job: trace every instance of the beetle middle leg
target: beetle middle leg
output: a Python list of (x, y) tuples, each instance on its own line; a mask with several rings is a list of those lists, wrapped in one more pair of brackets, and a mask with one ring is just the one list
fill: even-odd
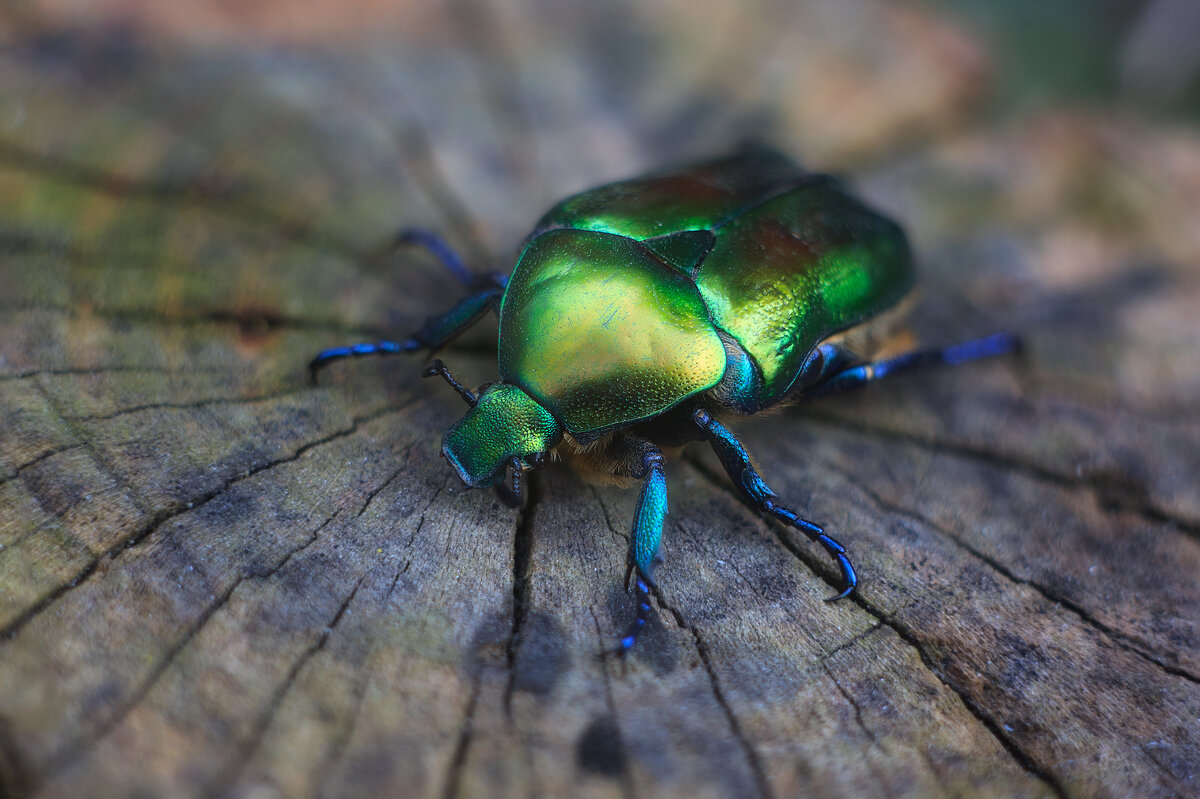
[(706, 410), (700, 409), (693, 412), (692, 418), (701, 429), (731, 479), (746, 502), (761, 513), (769, 515), (803, 533), (811, 540), (822, 545), (829, 555), (837, 561), (846, 587), (841, 593), (826, 601), (834, 601), (848, 596), (857, 586), (857, 576), (843, 546), (825, 533), (821, 527), (801, 518), (791, 510), (779, 504), (777, 495), (767, 486), (751, 463), (744, 447), (725, 426), (716, 421)]
[(668, 511), (663, 453), (658, 448), (646, 442), (639, 442), (644, 446), (640, 468), (631, 475), (643, 480), (634, 517), (625, 586), (627, 593), (632, 579), (635, 587), (636, 609), (635, 619), (619, 644), (617, 652), (624, 655), (635, 643), (638, 635), (647, 623), (651, 610), (649, 593), (665, 518)]
[(371, 355), (389, 355), (414, 352), (424, 349), (436, 351), (480, 320), (489, 309), (498, 312), (507, 278), (499, 273), (476, 274), (469, 271), (455, 252), (437, 235), (423, 230), (409, 229), (400, 232), (395, 239), (396, 246), (412, 243), (425, 247), (462, 283), (472, 291), (449, 311), (428, 318), (422, 328), (402, 342), (382, 340), (331, 348), (318, 353), (309, 364), (310, 375), (314, 383), (320, 369), (334, 361)]

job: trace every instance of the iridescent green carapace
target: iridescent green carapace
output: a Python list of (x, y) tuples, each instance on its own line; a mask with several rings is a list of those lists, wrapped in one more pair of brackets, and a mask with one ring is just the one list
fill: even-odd
[(428, 233), (410, 230), (403, 239), (426, 245), (469, 288), (467, 297), (403, 342), (374, 342), (324, 351), (309, 366), (314, 371), (333, 360), (352, 356), (439, 349), (491, 309), (500, 312), (498, 380), (475, 391), (461, 386), (436, 359), (425, 372), (443, 376), (472, 407), (443, 437), (442, 453), (468, 486), (494, 486), (509, 504), (520, 505), (524, 475), (556, 455), (602, 477), (642, 480), (634, 519), (626, 584), (636, 572), (637, 612), (620, 650), (631, 647), (649, 612), (648, 593), (667, 509), (664, 452), (692, 440), (708, 440), (744, 500), (761, 513), (791, 526), (821, 546), (838, 563), (847, 595), (858, 580), (843, 547), (816, 526), (787, 509), (759, 476), (747, 453), (721, 419), (757, 413), (792, 396), (825, 394), (866, 384), (889, 373), (931, 361), (956, 362), (1014, 350), (1015, 338), (999, 335), (944, 349), (912, 352), (876, 361), (878, 338), (865, 334), (909, 291), (914, 271), (906, 237), (898, 225), (866, 206), (829, 176), (807, 172), (774, 151), (750, 148), (728, 156), (596, 188), (568, 198), (546, 213), (530, 235), (510, 277), (470, 274), (443, 241)]

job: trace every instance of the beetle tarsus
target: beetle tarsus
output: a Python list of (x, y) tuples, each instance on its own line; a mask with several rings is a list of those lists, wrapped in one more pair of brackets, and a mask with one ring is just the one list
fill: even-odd
[[(638, 636), (644, 628), (651, 613), (648, 582), (639, 571), (635, 583), (637, 608), (634, 621), (620, 641), (615, 651), (617, 655), (624, 656), (635, 644)], [(636, 569), (631, 565), (626, 578), (626, 590), (629, 591), (629, 579)]]
[(323, 350), (310, 361), (308, 368), (312, 382), (316, 384), (318, 372), (331, 362), (339, 360), (374, 355), (384, 356), (412, 352), (420, 349), (423, 345), (414, 338), (410, 338), (402, 342), (383, 340), (372, 342), (365, 342)]

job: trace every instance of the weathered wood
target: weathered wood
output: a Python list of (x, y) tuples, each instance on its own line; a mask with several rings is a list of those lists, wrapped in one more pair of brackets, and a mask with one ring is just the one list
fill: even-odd
[[(922, 12), (854, 2), (746, 4), (527, 5), (373, 8), (291, 18), (291, 4), (258, 3), (239, 28), (216, 7), (166, 3), (123, 17), (120, 2), (89, 4), (86, 18), (69, 18), (54, 4), (0, 19), (0, 748), (0, 796), (253, 795), (581, 796), (1194, 795), (1200, 790), (1200, 454), (1200, 228), (1200, 137), (1102, 116), (1044, 116), (1012, 131), (963, 131), (987, 61), (969, 37)], [(777, 493), (848, 545), (863, 580), (854, 600), (827, 605), (837, 574), (822, 552), (741, 506), (709, 453), (692, 449), (670, 468), (670, 504), (654, 619), (624, 662), (606, 655), (633, 610), (621, 587), (634, 492), (588, 485), (561, 467), (538, 474), (522, 514), (459, 485), (437, 454), (440, 433), (462, 410), (445, 386), (421, 381), (412, 358), (335, 365), (314, 388), (303, 366), (320, 347), (410, 330), (459, 291), (427, 254), (383, 250), (398, 223), (442, 230), (480, 267), (503, 267), (537, 214), (563, 194), (673, 159), (721, 151), (743, 136), (767, 136), (818, 167), (853, 170), (873, 201), (904, 219), (922, 256), (924, 296), (913, 323), (922, 340), (944, 342), (1007, 327), (1027, 337), (1025, 357), (915, 375), (745, 425), (742, 437)], [(468, 383), (492, 378), (494, 335), (482, 330), (445, 354)]]

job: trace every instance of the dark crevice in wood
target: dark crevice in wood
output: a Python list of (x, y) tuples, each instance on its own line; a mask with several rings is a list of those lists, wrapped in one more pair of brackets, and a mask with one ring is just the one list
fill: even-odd
[(84, 447), (84, 443), (74, 443), (61, 448), (48, 450), (36, 456), (30, 460), (17, 466), (12, 472), (0, 477), (0, 487), (6, 483), (19, 478), (22, 472), (33, 467), (49, 458), (59, 454)]
[(650, 588), (659, 606), (671, 615), (678, 627), (690, 633), (709, 681), (712, 692), (718, 704), (722, 709), (732, 732), (741, 749), (754, 778), (760, 796), (766, 799), (771, 799), (774, 795), (764, 767), (756, 750), (743, 731), (732, 706), (729, 702), (721, 686), (707, 645), (702, 635), (696, 627), (687, 623), (680, 612), (666, 602), (661, 590), (657, 584), (652, 584)]
[[(348, 716), (343, 716), (332, 736), (329, 748), (321, 768), (316, 772), (321, 775), (318, 796), (330, 795), (331, 782), (335, 775), (356, 728), (372, 675), (369, 662), (375, 650), (376, 638), (372, 636), (369, 640), (369, 646), (357, 670), (354, 688), (352, 709)], [(401, 575), (405, 573), (411, 561), (407, 561), (394, 575), (382, 601), (384, 607), (389, 603)]]
[(1154, 646), (1149, 642), (1113, 629), (1095, 617), (1085, 608), (1073, 600), (1033, 580), (1020, 577), (996, 559), (963, 540), (948, 529), (925, 517), (918, 512), (886, 501), (864, 484), (836, 467), (830, 467), (862, 492), (878, 507), (888, 513), (908, 518), (934, 531), (955, 545), (983, 562), (1014, 584), (1028, 587), (1044, 599), (1066, 609), (1088, 626), (1099, 632), (1119, 648), (1170, 674), (1200, 685), (1200, 676), (1181, 667), (1169, 665), (1162, 656), (1154, 653)]
[(92, 727), (88, 734), (65, 744), (61, 749), (51, 754), (47, 761), (46, 773), (51, 776), (61, 771), (93, 748), (114, 729), (141, 703), (186, 647), (228, 601), (240, 585), (250, 579), (267, 580), (281, 569), (296, 555), (315, 543), (324, 529), (339, 515), (340, 511), (336, 511), (319, 525), (305, 541), (290, 549), (268, 569), (241, 574), (208, 605), (178, 640), (172, 643), (138, 686), (121, 705)]
[(64, 417), (70, 420), (81, 422), (92, 422), (109, 420), (122, 416), (148, 410), (189, 410), (221, 405), (242, 404), (252, 404), (305, 394), (312, 390), (310, 386), (302, 388), (292, 388), (253, 397), (229, 397), (209, 398), (186, 402), (156, 402), (125, 408), (105, 414), (70, 416)]
[(156, 204), (173, 203), (269, 231), (291, 243), (356, 261), (363, 255), (359, 249), (327, 233), (314, 232), (311, 218), (285, 215), (248, 198), (246, 193), (238, 191), (238, 179), (234, 176), (212, 174), (207, 179), (179, 181), (145, 179), (112, 173), (57, 157), (36, 152), (9, 142), (0, 141), (0, 163), (6, 168), (34, 175), (40, 178), (116, 197), (131, 197), (153, 200)]
[[(387, 488), (403, 473), (409, 469), (407, 463), (402, 463), (402, 465), (396, 468), (382, 483), (371, 490), (368, 495), (365, 501), (357, 513), (355, 518), (360, 518), (368, 509), (370, 505), (379, 494)], [(407, 448), (397, 455), (397, 459), (402, 460), (407, 457), (409, 451)], [(424, 516), (422, 514), (421, 523), (423, 523)]]
[(620, 726), (620, 719), (612, 689), (612, 680), (609, 668), (609, 658), (612, 652), (612, 647), (606, 647), (606, 636), (602, 630), (593, 607), (589, 605), (589, 613), (592, 618), (599, 646), (597, 657), (604, 689), (605, 703), (613, 722), (613, 729), (616, 734), (616, 751), (620, 753), (620, 780), (624, 796), (633, 798), (637, 796), (629, 764), (628, 750)]
[[(281, 330), (294, 330), (308, 332), (334, 333), (357, 339), (383, 338), (395, 331), (383, 326), (359, 325), (348, 325), (336, 319), (319, 319), (291, 316), (264, 310), (250, 311), (229, 310), (216, 308), (196, 313), (179, 312), (168, 315), (152, 308), (110, 308), (92, 305), (87, 312), (88, 318), (121, 323), (136, 323), (162, 327), (190, 327), (206, 325), (234, 326), (247, 335), (260, 335)], [(76, 317), (79, 309), (71, 306), (43, 305), (22, 305), (18, 306), (0, 306), (0, 314), (39, 312)], [(24, 377), (40, 373), (70, 374), (79, 371), (86, 374), (99, 370), (45, 369), (15, 374), (14, 377)], [(125, 367), (130, 371), (163, 371), (167, 373), (194, 373), (201, 370), (161, 370), (150, 367)], [(226, 374), (215, 370), (207, 370), (214, 374)], [(103, 371), (117, 371), (113, 366)]]
[[(965, 708), (986, 728), (997, 741), (1024, 770), (1044, 783), (1058, 796), (1065, 799), (1065, 789), (1054, 775), (1040, 766), (1033, 757), (1005, 734), (1002, 727), (949, 678), (941, 674), (925, 650), (919, 636), (892, 615), (886, 615), (864, 599), (859, 592), (854, 592), (847, 598), (895, 633), (914, 649), (927, 670), (942, 684), (956, 695)], [(795, 541), (785, 534), (781, 525), (768, 523), (768, 527), (784, 548), (811, 570), (832, 586), (836, 586), (835, 570), (824, 566), (824, 560), (800, 548)], [(710, 471), (704, 463), (693, 458), (689, 460), (706, 479), (736, 497), (733, 486)]]
[[(69, 430), (73, 438), (80, 442), (89, 455), (93, 466), (112, 481), (114, 485), (123, 490), (130, 503), (145, 517), (152, 517), (152, 513), (138, 493), (114, 467), (106, 453), (102, 452), (84, 426), (66, 416), (56, 395), (39, 380), (34, 380), (33, 385), (42, 396), (47, 406), (53, 410), (56, 415)], [(0, 639), (4, 639), (4, 632), (0, 629)]]
[[(860, 705), (850, 692), (843, 686), (829, 667), (823, 663), (823, 670), (838, 692), (850, 705), (853, 710), (854, 718), (856, 725), (873, 745), (886, 756), (890, 756), (885, 746), (877, 738), (874, 733), (865, 723)], [(865, 759), (865, 765), (879, 785), (881, 795), (886, 794), (891, 783), (878, 770), (874, 763), (869, 759)], [(936, 771), (932, 774), (936, 778)]]
[(474, 717), (482, 689), (482, 679), (483, 669), (479, 669), (474, 675), (470, 694), (452, 756), (448, 763), (443, 794), (444, 799), (455, 799), (459, 793), (459, 788), (473, 736)]
[(508, 676), (504, 694), (504, 709), (511, 720), (512, 699), (515, 688), (517, 672), (515, 666), (524, 626), (530, 605), (530, 572), (534, 524), (534, 518), (541, 499), (540, 475), (532, 471), (527, 473), (526, 490), (527, 500), (518, 517), (513, 546), (512, 605), (512, 626), (506, 649)]
[(351, 425), (314, 441), (302, 445), (289, 455), (243, 470), (217, 488), (191, 500), (175, 502), (154, 514), (140, 528), (111, 546), (107, 551), (91, 560), (68, 581), (54, 589), (21, 613), (0, 630), (0, 640), (16, 637), (22, 628), (69, 591), (85, 582), (96, 570), (101, 560), (106, 557), (115, 558), (122, 552), (137, 546), (151, 536), (166, 523), (178, 516), (201, 507), (239, 482), (262, 472), (296, 460), (312, 449), (355, 434), (361, 425), (390, 414), (400, 413), (417, 400), (413, 400), (398, 406), (383, 408), (353, 419)]
[(882, 622), (877, 621), (861, 632), (854, 635), (842, 642), (832, 649), (822, 652), (818, 664), (823, 665), (829, 661), (834, 655), (857, 644), (866, 638), (880, 630), (885, 626)]
[[(883, 748), (873, 732), (867, 727), (863, 719), (861, 708), (851, 694), (845, 689), (827, 664), (823, 664), (824, 671), (837, 690), (850, 705), (853, 709), (856, 725), (871, 742), (882, 750)], [(885, 781), (880, 782), (886, 785)]]
[(603, 500), (597, 487), (591, 484), (589, 487), (601, 509), (605, 520), (606, 526), (610, 533), (621, 540), (628, 546), (630, 539), (629, 534), (624, 534), (617, 530), (614, 526), (606, 504)]
[(1080, 477), (1061, 473), (1024, 459), (952, 441), (935, 440), (928, 437), (867, 424), (858, 424), (830, 415), (806, 413), (805, 420), (880, 440), (911, 445), (926, 451), (971, 459), (1002, 470), (1018, 474), (1035, 481), (1074, 491), (1086, 491), (1091, 493), (1099, 507), (1109, 512), (1129, 512), (1154, 523), (1172, 526), (1191, 537), (1200, 539), (1200, 520), (1191, 520), (1175, 516), (1150, 502), (1131, 501), (1119, 492), (1101, 475), (1087, 475)]
[(199, 367), (182, 369), (170, 369), (154, 366), (109, 365), (93, 367), (69, 367), (31, 370), (0, 375), (0, 381), (32, 379), (43, 375), (52, 376), (96, 376), (108, 373), (143, 373), (173, 375), (185, 374), (190, 375), (201, 374), (228, 375), (230, 371), (222, 369), (208, 369)]
[(246, 740), (236, 747), (234, 760), (206, 791), (205, 796), (222, 797), (229, 795), (229, 790), (239, 777), (254, 754), (259, 748), (266, 733), (301, 671), (310, 660), (323, 649), (354, 599), (370, 572), (359, 577), (352, 590), (344, 599), (316, 641), (302, 652), (300, 656), (290, 667), (283, 683), (275, 690), (263, 712), (259, 714)]
[(958, 687), (951, 679), (940, 672), (926, 651), (920, 638), (907, 626), (893, 618), (886, 616), (856, 594), (852, 594), (852, 598), (857, 605), (893, 630), (906, 643), (912, 647), (930, 673), (957, 696), (964, 706), (991, 734), (1021, 768), (1045, 784), (1059, 799), (1066, 799), (1067, 793), (1057, 776), (1042, 766), (1027, 752), (1005, 734), (1002, 725), (990, 716), (985, 709), (972, 700), (966, 691)]

